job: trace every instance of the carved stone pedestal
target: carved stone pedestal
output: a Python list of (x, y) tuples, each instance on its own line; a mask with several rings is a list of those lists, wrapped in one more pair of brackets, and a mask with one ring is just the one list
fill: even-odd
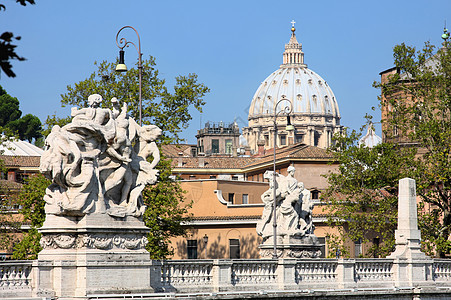
[[(277, 258), (319, 258), (321, 255), (321, 247), (316, 236), (312, 234), (313, 235), (307, 235), (300, 238), (292, 237), (279, 238), (276, 246), (277, 250)], [(272, 258), (274, 253), (274, 244), (272, 243), (273, 239), (271, 238), (264, 243), (259, 246), (260, 250), (260, 254), (261, 258)]]
[(153, 292), (151, 277), (152, 263), (145, 248), (147, 242), (146, 234), (149, 230), (142, 221), (134, 217), (114, 218), (105, 214), (93, 214), (82, 217), (61, 217), (48, 214), (43, 227), (39, 230), (42, 234), (41, 245), (43, 249), (39, 254), (38, 259), (35, 263), (34, 296), (53, 296), (66, 298), (77, 297), (86, 297), (92, 294), (146, 293)]

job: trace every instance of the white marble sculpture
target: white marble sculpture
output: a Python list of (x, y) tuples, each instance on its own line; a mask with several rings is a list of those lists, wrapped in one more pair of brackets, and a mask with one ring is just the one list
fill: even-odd
[[(112, 98), (113, 110), (99, 107), (103, 98), (97, 94), (88, 97), (89, 108), (72, 108), (73, 121), (62, 127), (54, 126), (45, 143), (45, 151), (41, 158), (40, 170), (48, 178), (52, 180), (52, 184), (48, 187), (44, 198), (46, 214), (73, 216), (83, 216), (87, 214), (96, 213), (108, 214), (115, 217), (121, 217), (130, 216), (141, 217), (145, 209), (141, 194), (146, 184), (156, 183), (158, 172), (155, 168), (160, 158), (155, 141), (162, 133), (158, 126), (151, 125), (139, 126), (134, 119), (128, 116), (126, 102), (121, 108), (116, 98)], [(152, 162), (146, 162), (148, 156), (153, 156)]]
[(312, 220), (312, 215), (313, 203), (310, 198), (310, 192), (304, 188), (304, 184), (298, 181), (294, 178), (295, 168), (291, 166), (288, 169), (288, 175), (284, 176), (276, 173), (276, 181), (274, 182), (273, 171), (266, 171), (263, 177), (269, 180), (269, 189), (262, 194), (261, 198), (265, 206), (263, 212), (262, 217), (257, 224), (257, 232), (263, 239), (263, 243), (273, 241), (269, 238), (274, 236), (273, 226), (274, 218), (274, 192), (273, 188), (276, 184), (276, 210), (277, 236), (284, 238), (301, 238), (306, 235), (313, 235), (314, 227)]

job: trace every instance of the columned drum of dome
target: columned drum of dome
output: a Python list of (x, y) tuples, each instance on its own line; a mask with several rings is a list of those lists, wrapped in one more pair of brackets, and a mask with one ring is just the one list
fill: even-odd
[[(247, 140), (252, 151), (257, 152), (258, 145), (264, 145), (265, 149), (273, 148), (273, 129), (272, 117), (274, 113), (275, 103), (281, 99), (289, 99), (292, 103), (292, 111), (291, 116), (295, 131), (290, 133), (284, 130), (286, 123), (286, 118), (282, 114), (278, 120), (278, 133), (277, 146), (279, 147), (295, 143), (302, 143), (327, 149), (331, 145), (333, 133), (341, 132), (340, 115), (336, 98), (328, 84), (322, 77), (308, 68), (304, 61), (304, 54), (302, 50), (302, 45), (297, 42), (294, 26), (292, 29), (291, 37), (289, 43), (285, 45), (285, 50), (283, 54), (283, 63), (280, 68), (268, 76), (262, 83), (255, 93), (250, 106), (248, 118), (249, 122), (248, 127), (243, 128), (243, 135)], [(277, 108), (283, 110), (283, 105)]]

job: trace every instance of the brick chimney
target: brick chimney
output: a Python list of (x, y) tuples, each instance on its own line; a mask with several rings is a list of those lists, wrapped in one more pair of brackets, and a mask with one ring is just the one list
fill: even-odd
[(245, 146), (244, 151), (245, 149), (245, 154), (246, 156), (250, 156), (251, 154), (251, 148), (249, 146)]
[(205, 165), (205, 153), (198, 153), (198, 161), (199, 167), (203, 168)]
[(184, 153), (180, 152), (178, 154), (178, 167), (183, 167), (183, 154)]

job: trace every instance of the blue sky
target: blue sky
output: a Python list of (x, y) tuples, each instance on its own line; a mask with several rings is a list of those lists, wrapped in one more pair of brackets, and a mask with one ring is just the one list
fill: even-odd
[[(378, 80), (380, 72), (393, 66), (392, 47), (402, 42), (419, 47), (427, 40), (438, 46), (446, 18), (451, 25), (451, 1), (414, 1), (253, 1), (126, 1), (106, 0), (50, 1), (36, 0), (36, 5), (23, 7), (13, 1), (6, 1), (6, 10), (0, 13), (0, 27), (23, 37), (16, 51), (28, 61), (13, 63), (17, 77), (11, 79), (2, 74), (0, 83), (8, 93), (20, 100), (22, 112), (36, 114), (43, 122), (50, 113), (65, 116), (70, 113), (70, 108), (61, 108), (60, 95), (66, 92), (66, 87), (87, 78), (95, 69), (93, 61), (114, 60), (118, 52), (115, 40), (116, 33), (124, 25), (134, 26), (140, 34), (143, 56), (154, 55), (161, 75), (171, 85), (177, 75), (194, 73), (212, 90), (207, 96), (203, 115), (193, 111), (194, 118), (182, 136), (190, 143), (195, 143), (195, 134), (201, 123), (208, 121), (232, 122), (235, 118), (241, 127), (247, 124), (248, 107), (259, 84), (282, 63), (282, 52), (290, 36), (291, 20), (295, 19), (297, 39), (303, 44), (306, 64), (328, 82), (338, 101), (343, 125), (357, 129), (364, 123), (364, 115), (371, 112), (371, 107), (377, 106), (379, 91), (372, 87), (373, 80)], [(137, 58), (137, 52), (129, 47), (125, 56), (129, 64)], [(380, 118), (380, 111), (374, 112), (376, 122)], [(134, 33), (125, 36), (136, 42)]]

